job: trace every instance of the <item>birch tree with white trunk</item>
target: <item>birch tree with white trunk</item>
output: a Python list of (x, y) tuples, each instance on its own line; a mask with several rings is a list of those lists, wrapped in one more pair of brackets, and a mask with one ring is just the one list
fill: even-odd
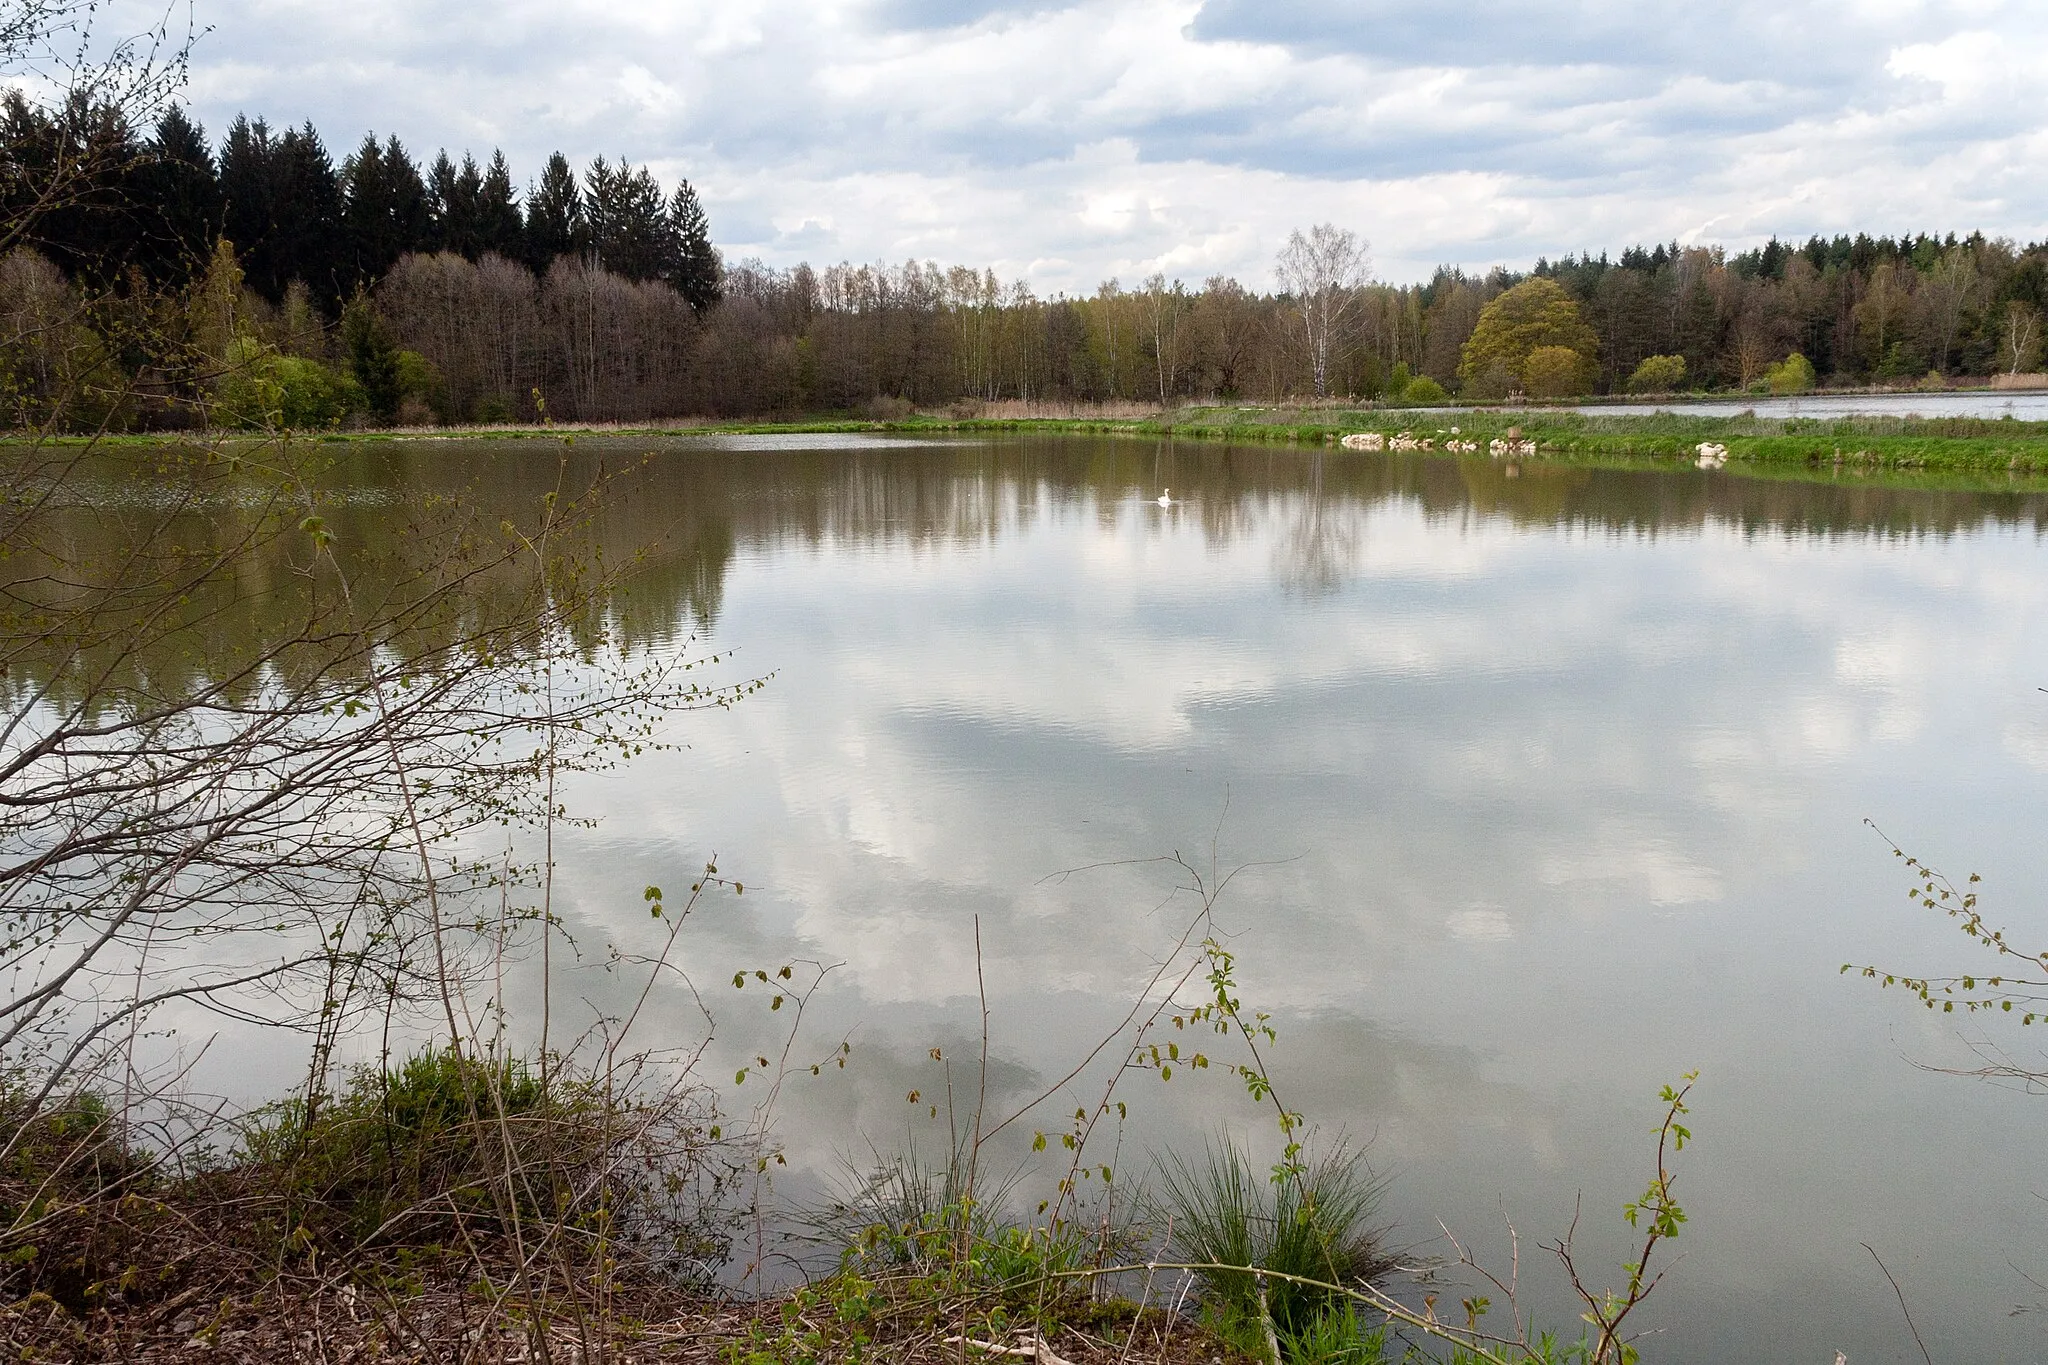
[(1357, 303), (1359, 292), (1370, 278), (1369, 244), (1351, 231), (1328, 223), (1315, 226), (1306, 234), (1296, 228), (1276, 259), (1275, 273), (1279, 284), (1302, 323), (1316, 397), (1327, 397), (1330, 361), (1337, 341)]

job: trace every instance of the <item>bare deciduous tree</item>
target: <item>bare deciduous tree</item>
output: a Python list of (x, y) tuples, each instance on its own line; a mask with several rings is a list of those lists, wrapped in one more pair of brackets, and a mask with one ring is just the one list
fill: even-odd
[(1169, 286), (1163, 273), (1155, 273), (1145, 281), (1143, 295), (1157, 382), (1158, 400), (1163, 408), (1169, 404), (1171, 394), (1176, 387), (1181, 367), (1181, 347), (1180, 324), (1189, 304), (1184, 287), (1178, 280)]
[(2006, 365), (2008, 373), (2019, 374), (2037, 360), (2040, 338), (2040, 312), (2024, 302), (2014, 301), (2007, 305), (2000, 341), (2000, 358)]
[[(454, 1037), (469, 1036), (445, 993), (461, 972), (451, 937), (460, 894), (507, 871), (468, 865), (457, 851), (463, 833), (489, 823), (552, 818), (552, 775), (644, 741), (638, 707), (716, 699), (675, 689), (669, 669), (589, 668), (605, 652), (602, 610), (609, 582), (574, 550), (586, 505), (564, 488), (521, 525), (426, 497), (373, 541), (315, 490), (305, 454), (286, 444), (225, 459), (201, 448), (133, 456), (60, 448), (9, 460), (0, 534), (9, 550), (0, 584), (0, 917), (0, 962), (14, 988), (0, 1008), (0, 1066), (44, 1098), (130, 1068), (136, 1025), (170, 1001), (332, 1036), (378, 999), (438, 1002)], [(92, 492), (134, 483), (153, 496), (110, 506)]]
[(1276, 261), (1276, 278), (1301, 319), (1316, 397), (1327, 397), (1330, 361), (1335, 345), (1355, 305), (1358, 293), (1370, 276), (1369, 245), (1352, 232), (1327, 223), (1314, 226), (1305, 236), (1299, 229), (1293, 231)]

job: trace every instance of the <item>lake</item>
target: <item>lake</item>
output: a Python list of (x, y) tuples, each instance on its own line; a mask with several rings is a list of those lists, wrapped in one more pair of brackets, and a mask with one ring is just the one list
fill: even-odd
[[(2026, 1030), (1935, 1015), (1836, 970), (1850, 960), (1923, 973), (1988, 965), (1947, 920), (1913, 905), (1882, 832), (1958, 876), (1982, 872), (1985, 910), (2024, 944), (2047, 941), (2048, 493), (1897, 490), (1868, 479), (1830, 483), (1108, 438), (578, 440), (578, 463), (655, 453), (606, 522), (617, 551), (655, 547), (625, 618), (642, 650), (675, 650), (690, 633), (769, 686), (732, 709), (676, 717), (673, 749), (576, 782), (569, 804), (598, 822), (559, 845), (559, 909), (589, 965), (558, 1000), (622, 990), (597, 964), (653, 941), (642, 887), (683, 883), (711, 855), (746, 891), (707, 902), (686, 939), (689, 972), (720, 1018), (712, 1077), (776, 1048), (786, 1018), (729, 980), (794, 959), (836, 965), (810, 1000), (794, 1062), (852, 1044), (848, 1068), (792, 1075), (776, 1104), (792, 1200), (906, 1142), (942, 1152), (947, 1063), (958, 1104), (977, 1084), (977, 924), (989, 1017), (992, 1110), (1060, 1076), (1121, 1016), (1186, 919), (1165, 854), (1241, 872), (1217, 906), (1246, 1005), (1272, 1012), (1279, 1091), (1326, 1133), (1347, 1132), (1390, 1179), (1385, 1218), (1414, 1259), (1449, 1253), (1438, 1221), (1505, 1274), (1508, 1219), (1521, 1236), (1527, 1309), (1562, 1332), (1577, 1318), (1545, 1243), (1583, 1206), (1578, 1248), (1596, 1284), (1618, 1284), (1623, 1206), (1652, 1176), (1658, 1086), (1700, 1072), (1675, 1192), (1689, 1213), (1676, 1266), (1645, 1312), (1652, 1361), (1884, 1361), (1918, 1356), (1868, 1242), (1897, 1279), (1937, 1359), (2039, 1360), (2043, 1320), (2009, 1311), (2048, 1296), (2048, 1221), (2032, 1145), (2043, 1099), (1937, 1069), (1975, 1066), (1974, 1038), (2041, 1062)], [(349, 456), (363, 509), (336, 533), (372, 535), (378, 490), (430, 484), (516, 502), (554, 483), (554, 458), (533, 441), (400, 444)], [(1128, 1075), (1120, 1179), (1136, 1182), (1147, 1146), (1237, 1132), (1271, 1159), (1273, 1123), (1222, 1070)], [(297, 1054), (248, 1039), (210, 1054), (199, 1078), (229, 1092), (290, 1086)], [(671, 1040), (701, 1031), (678, 988), (653, 1005)]]
[(1937, 391), (1922, 393), (1878, 392), (1769, 397), (1745, 396), (1735, 398), (1662, 402), (1639, 401), (1580, 406), (1569, 410), (1593, 414), (1620, 415), (1650, 415), (1661, 411), (1707, 416), (1733, 416), (1748, 413), (1767, 418), (1834, 418), (1854, 416), (2011, 418), (2022, 421), (2048, 420), (2048, 391)]

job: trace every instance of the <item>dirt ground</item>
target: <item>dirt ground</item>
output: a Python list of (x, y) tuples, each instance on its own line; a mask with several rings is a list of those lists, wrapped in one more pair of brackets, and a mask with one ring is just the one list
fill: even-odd
[[(244, 1301), (212, 1298), (189, 1290), (154, 1304), (105, 1307), (79, 1316), (42, 1294), (0, 1309), (0, 1350), (10, 1362), (177, 1362), (181, 1365), (429, 1365), (524, 1365), (544, 1361), (565, 1365), (721, 1365), (733, 1361), (762, 1365), (777, 1357), (746, 1354), (750, 1327), (771, 1333), (782, 1325), (785, 1302), (683, 1301), (636, 1305), (645, 1318), (626, 1322), (623, 1304), (607, 1329), (594, 1319), (588, 1306), (562, 1304), (540, 1337), (471, 1287), (445, 1286), (371, 1295), (348, 1285), (323, 1288), (278, 1283)], [(1059, 1328), (1043, 1343), (1022, 1332), (992, 1342), (930, 1326), (870, 1342), (860, 1358), (898, 1363), (1037, 1360), (1040, 1365), (1235, 1365), (1241, 1359), (1187, 1319), (1156, 1311)], [(847, 1358), (828, 1350), (823, 1359)]]

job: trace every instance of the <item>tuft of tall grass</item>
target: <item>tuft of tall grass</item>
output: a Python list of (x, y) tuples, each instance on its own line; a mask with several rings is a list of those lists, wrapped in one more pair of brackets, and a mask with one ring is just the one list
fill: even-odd
[[(1201, 1274), (1205, 1307), (1225, 1337), (1263, 1333), (1259, 1269), (1342, 1287), (1369, 1282), (1393, 1268), (1374, 1220), (1386, 1183), (1350, 1144), (1338, 1140), (1293, 1173), (1273, 1173), (1256, 1167), (1245, 1149), (1227, 1137), (1208, 1143), (1199, 1165), (1171, 1152), (1160, 1159), (1161, 1213), (1170, 1218), (1172, 1248), (1184, 1262), (1246, 1268), (1242, 1271), (1212, 1269)], [(1310, 1336), (1331, 1327), (1327, 1320), (1334, 1312), (1348, 1313), (1348, 1299), (1336, 1289), (1264, 1276), (1264, 1309), (1282, 1338)]]
[(1343, 1303), (1330, 1304), (1310, 1320), (1299, 1332), (1279, 1332), (1278, 1341), (1283, 1359), (1289, 1365), (1384, 1365), (1387, 1360), (1387, 1329), (1383, 1326), (1366, 1330), (1351, 1306)]
[(442, 1048), (413, 1055), (394, 1068), (359, 1067), (340, 1091), (309, 1106), (302, 1097), (263, 1110), (244, 1126), (237, 1165), (278, 1203), (288, 1236), (332, 1252), (469, 1243), (508, 1235), (541, 1236), (572, 1260), (596, 1248), (631, 1241), (678, 1264), (724, 1256), (701, 1215), (693, 1212), (692, 1185), (708, 1166), (711, 1141), (700, 1109), (687, 1093), (649, 1103), (610, 1092), (599, 1080), (559, 1063), (545, 1080), (523, 1061)]
[(841, 1244), (843, 1268), (871, 1278), (901, 1274), (945, 1277), (963, 1288), (973, 1286), (1012, 1291), (1043, 1284), (1055, 1299), (1080, 1290), (1079, 1282), (1068, 1277), (1085, 1265), (1097, 1248), (1090, 1231), (1064, 1220), (1048, 1226), (1021, 1221), (1007, 1213), (1019, 1172), (988, 1180), (978, 1189), (969, 1188), (966, 1154), (957, 1152), (941, 1165), (925, 1164), (914, 1149), (877, 1159), (871, 1170), (856, 1172), (840, 1199), (804, 1220)]

